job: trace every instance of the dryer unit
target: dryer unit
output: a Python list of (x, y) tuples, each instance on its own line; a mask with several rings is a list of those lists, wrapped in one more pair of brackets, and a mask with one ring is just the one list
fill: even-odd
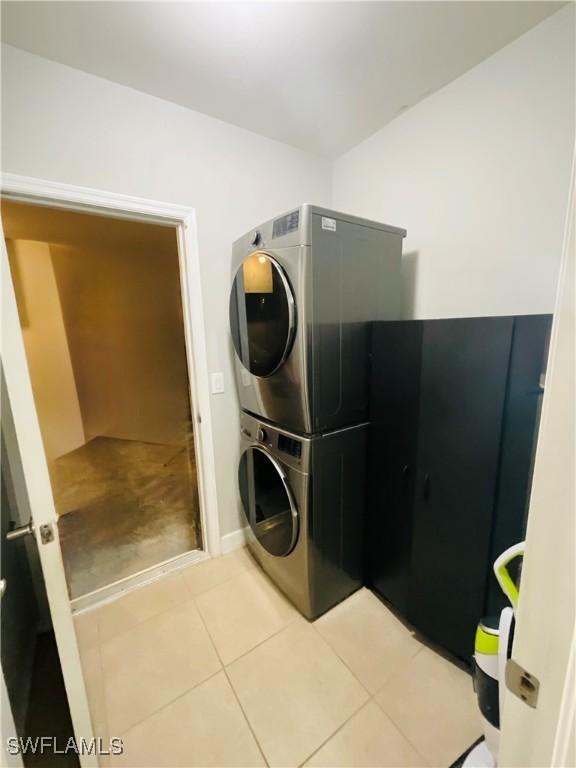
[(255, 558), (279, 588), (308, 619), (314, 619), (358, 589), (362, 583), (363, 520), (365, 503), (367, 423), (309, 438), (274, 427), (243, 412), (241, 416), (242, 449), (238, 473), (239, 491), (248, 527), (248, 546)]
[(405, 230), (309, 205), (303, 206), (264, 224), (234, 243), (232, 265), (233, 282), (230, 299), (230, 328), (236, 355), (235, 363), (237, 384), (241, 408), (267, 420), (304, 434), (336, 429), (366, 420), (368, 413), (368, 378), (370, 323), (376, 320), (399, 319), (401, 291), (400, 261)]

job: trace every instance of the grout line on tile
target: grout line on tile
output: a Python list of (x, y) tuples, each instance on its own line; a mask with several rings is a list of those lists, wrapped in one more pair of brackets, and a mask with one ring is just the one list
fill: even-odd
[[(183, 581), (187, 597), (183, 600), (167, 606), (158, 611), (145, 619), (135, 620), (133, 624), (108, 638), (107, 640), (101, 641), (103, 645), (141, 625), (171, 610), (179, 607), (185, 605), (190, 602), (194, 602), (196, 609), (200, 612), (196, 602), (197, 598), (233, 579), (238, 577), (238, 574), (251, 569), (240, 563), (237, 571), (224, 581), (207, 589), (200, 593), (193, 594), (182, 571), (188, 568), (193, 568), (211, 560), (207, 559), (187, 566), (178, 571), (167, 572), (163, 574), (158, 578), (140, 587), (139, 590), (143, 591), (150, 587), (170, 578), (181, 580)], [(112, 603), (96, 606), (93, 610), (96, 616), (98, 631), (100, 627), (98, 612), (105, 609), (109, 605), (117, 604), (137, 590), (133, 590)], [(223, 555), (220, 557), (226, 557), (229, 555)], [(220, 558), (212, 558), (212, 560), (216, 560)]]
[(366, 706), (371, 702), (369, 698), (356, 708), (343, 723), (334, 730), (322, 743), (299, 764), (299, 768), (302, 768), (318, 751), (324, 747), (326, 743), (332, 739), (335, 735), (341, 731), (348, 722)]
[(425, 644), (420, 644), (420, 646), (414, 654), (402, 664), (401, 664), (391, 672), (389, 676), (375, 692), (371, 694), (374, 698), (380, 694), (386, 686), (399, 675), (404, 673), (406, 670), (414, 661), (426, 648)]
[[(92, 704), (92, 696), (86, 681), (87, 676), (84, 667), (82, 651), (77, 632), (76, 637), (81, 661), (82, 675), (89, 711), (93, 735), (101, 738), (105, 740), (110, 738), (110, 732), (108, 716), (108, 700), (103, 666), (100, 637), (100, 630), (99, 623), (96, 618), (96, 642), (94, 650), (97, 652), (97, 662), (98, 680), (97, 684), (101, 690), (96, 692), (96, 697), (100, 692), (103, 706), (103, 716), (104, 722), (100, 724), (106, 729), (104, 734), (98, 732), (96, 719), (94, 711), (97, 707)], [(91, 649), (84, 649), (84, 653)]]
[[(121, 737), (131, 730), (190, 692), (222, 671), (225, 671), (225, 666), (222, 661), (199, 608), (196, 604), (196, 599), (192, 597), (187, 599), (183, 602), (169, 607), (142, 621), (138, 622), (123, 632), (119, 633), (101, 644), (99, 622), (97, 622), (98, 648), (104, 691), (106, 718), (106, 725), (109, 732), (108, 709), (108, 698), (106, 682), (106, 678), (104, 674), (102, 658), (102, 646), (112, 641), (117, 637), (130, 631), (136, 627), (140, 626), (166, 612), (191, 603), (197, 612), (221, 666), (218, 670), (180, 694), (156, 709), (144, 718), (132, 724), (129, 728), (122, 732)], [(300, 616), (297, 612), (291, 621), (264, 640), (229, 663), (233, 663), (281, 632)], [(258, 748), (262, 752), (263, 758), (268, 765), (259, 743), (254, 734)], [(235, 690), (226, 674), (228, 680), (237, 699)], [(251, 725), (248, 721), (249, 730), (253, 733)], [(247, 717), (241, 706), (244, 717)]]
[[(193, 598), (187, 597), (183, 601), (179, 601), (171, 605), (165, 607), (153, 614), (143, 619), (137, 620), (130, 626), (118, 632), (100, 643), (104, 646), (118, 638), (156, 618), (170, 611), (183, 607), (188, 603), (193, 602)], [(98, 620), (98, 628), (100, 631), (100, 625)]]
[(309, 622), (316, 632), (319, 637), (342, 663), (370, 698), (374, 695), (371, 693), (357, 676), (356, 674), (338, 652), (327, 639), (320, 632), (316, 627), (314, 622)]
[[(176, 696), (159, 707), (142, 719), (137, 721), (119, 735), (122, 737), (135, 727), (143, 723), (151, 717), (189, 693), (200, 685), (209, 680), (223, 670), (223, 666), (220, 657), (214, 647), (219, 664), (221, 665), (219, 669)], [(142, 625), (148, 621), (162, 614), (187, 604), (192, 603), (200, 618), (202, 624), (207, 634), (210, 643), (213, 647), (213, 642), (197, 607), (194, 603), (194, 600), (189, 598), (182, 603), (177, 604), (170, 607), (141, 622), (139, 622), (129, 629)], [(108, 717), (108, 702), (106, 680), (103, 669), (101, 646), (99, 642), (99, 650), (102, 668), (105, 699), (107, 726), (109, 732), (110, 728)], [(126, 632), (116, 635), (105, 643), (109, 643), (121, 634), (124, 634), (131, 630), (126, 630)]]
[(236, 691), (228, 674), (227, 667), (222, 667), (227, 680), (244, 718), (249, 729), (260, 752), (266, 766), (270, 765), (254, 729), (247, 715)]
[[(402, 735), (424, 762), (422, 765), (435, 768), (422, 753), (420, 749), (415, 745), (411, 738), (394, 718), (392, 714), (385, 711), (376, 698), (396, 675), (400, 673), (400, 669), (392, 674), (388, 681), (386, 681), (372, 697), (372, 699), (381, 712), (388, 718), (397, 731)], [(422, 646), (410, 660), (409, 664), (412, 664), (415, 659), (426, 647), (423, 643)], [(407, 664), (403, 671), (406, 671)]]
[(224, 667), (228, 667), (232, 665), (249, 654), (253, 651), (260, 647), (267, 642), (278, 635), (286, 629), (297, 621), (299, 617), (299, 614), (289, 621), (282, 627), (276, 630), (271, 634), (237, 657), (228, 662), (227, 664), (223, 664)]
[(410, 745), (423, 762), (423, 768), (429, 768), (431, 765), (427, 759), (423, 755), (418, 747), (414, 744), (412, 740), (395, 721), (392, 716), (381, 707), (376, 699), (376, 694), (374, 694), (371, 699), (377, 707), (384, 715), (388, 719), (392, 725)]
[[(249, 649), (245, 651), (233, 659), (226, 663), (222, 662), (222, 666), (225, 667), (230, 666), (262, 645), (283, 631), (289, 626), (301, 619), (311, 626), (311, 623), (300, 614), (281, 592), (276, 590), (282, 599), (288, 603), (294, 610), (294, 614), (293, 618), (289, 619), (285, 625), (275, 630), (267, 637), (259, 641)], [(205, 621), (200, 607), (197, 603), (197, 599), (201, 596), (199, 594), (194, 600), (195, 606), (202, 619), (202, 621), (212, 642), (212, 637), (209, 629)], [(220, 659), (220, 655), (217, 651), (218, 658)], [(217, 585), (215, 588), (222, 585)]]
[[(258, 569), (240, 563), (238, 570), (234, 572), (221, 581), (198, 593), (192, 594), (192, 590), (187, 586), (194, 600), (203, 596), (215, 590), (233, 580), (237, 579), (241, 575), (246, 574)], [(232, 557), (235, 551), (221, 556), (222, 557)]]
[(181, 693), (155, 710), (145, 717), (131, 725), (119, 735), (121, 739), (132, 730), (156, 715), (164, 709), (187, 695), (198, 687), (207, 682), (223, 671), (223, 668), (220, 668), (201, 681), (195, 684), (185, 691)]
[(109, 736), (108, 715), (108, 702), (105, 681), (101, 644), (100, 627), (98, 620), (96, 622), (97, 648), (98, 654), (98, 666), (101, 678), (100, 684), (102, 688), (103, 699), (104, 703), (104, 710), (107, 732), (106, 736)]
[[(104, 712), (104, 724), (106, 732), (103, 736), (106, 740), (111, 738), (108, 711), (108, 696), (104, 671), (103, 658), (101, 644), (100, 625), (98, 620), (96, 620), (97, 643), (99, 667), (101, 678), (100, 683), (102, 691), (102, 695)], [(106, 763), (105, 761), (102, 765), (103, 767)]]
[(202, 615), (200, 611), (197, 607), (202, 623), (207, 633), (213, 648), (222, 666), (222, 670), (225, 674), (226, 678), (240, 709), (248, 727), (260, 752), (266, 766), (269, 766), (269, 764), (262, 747), (240, 700), (232, 682), (228, 674), (226, 666), (223, 662)]
[[(362, 704), (358, 709), (347, 718), (348, 719), (312, 753), (306, 759), (301, 765), (302, 766), (314, 755), (334, 736), (366, 705), (372, 700), (380, 711), (389, 719), (393, 726), (406, 740), (423, 761), (423, 768), (425, 768), (430, 765), (410, 739), (393, 719), (379, 704), (376, 700), (376, 697), (396, 675), (400, 673), (400, 670), (394, 671), (386, 681), (375, 693), (371, 693), (359, 679), (355, 673), (326, 637), (324, 637), (316, 625), (316, 621), (310, 623), (320, 637), (344, 665), (369, 696), (369, 699)], [(418, 640), (420, 646), (409, 660), (407, 666), (413, 662), (416, 657), (427, 647)], [(402, 669), (405, 669), (405, 665), (402, 665)]]
[[(250, 570), (249, 567), (239, 562), (238, 570), (222, 582), (199, 593), (194, 594), (188, 584), (183, 572), (211, 561), (215, 561), (221, 558), (207, 558), (173, 571), (166, 571), (153, 580), (127, 592), (113, 601), (91, 607), (80, 613), (94, 613), (98, 627), (100, 627), (98, 613), (110, 605), (116, 605), (129, 596), (137, 592), (143, 592), (148, 588), (158, 584), (168, 579), (180, 580), (184, 582), (184, 588), (187, 595), (186, 599), (165, 607), (145, 619), (135, 620), (131, 626), (124, 629), (101, 643), (104, 644), (115, 638), (120, 636), (140, 625), (172, 609), (192, 601), (201, 595), (230, 580), (237, 577), (239, 573)], [(233, 552), (219, 557), (233, 556)]]
[[(214, 590), (246, 573), (256, 569), (256, 566), (253, 567), (245, 564), (238, 560), (238, 569), (225, 578), (223, 580), (204, 589), (196, 593), (195, 594), (189, 586), (186, 579), (186, 588), (194, 600)], [(217, 557), (202, 562), (216, 561), (223, 558), (233, 558), (239, 550), (233, 550), (233, 551)]]
[[(307, 625), (315, 628), (313, 622), (309, 621), (296, 612), (296, 616), (284, 626), (227, 664), (223, 664), (223, 669), (231, 686), (260, 750), (267, 765), (269, 765), (263, 750), (258, 740), (248, 717), (244, 711), (233, 684), (229, 677), (227, 668), (266, 643), (273, 638), (280, 634), (297, 621), (302, 620)], [(351, 673), (354, 678), (359, 684), (368, 697), (334, 732), (330, 734), (327, 738), (314, 752), (307, 756), (302, 765), (336, 733), (363, 707), (368, 704), (372, 697), (370, 693), (332, 648), (325, 638), (316, 630), (319, 637), (326, 644), (328, 648), (344, 665)], [(216, 652), (220, 658), (217, 650), (215, 647)]]

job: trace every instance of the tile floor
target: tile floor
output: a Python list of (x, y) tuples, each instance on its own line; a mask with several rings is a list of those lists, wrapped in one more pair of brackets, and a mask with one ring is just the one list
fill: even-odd
[(376, 597), (364, 588), (312, 624), (304, 620), (267, 579), (244, 549), (226, 556), (193, 565), (100, 608), (78, 615), (75, 619), (95, 730), (102, 737), (121, 736), (124, 741), (124, 755), (102, 760), (102, 765), (159, 768), (163, 766), (348, 766), (352, 768), (384, 766), (450, 766), (482, 732), (469, 676), (419, 641)]

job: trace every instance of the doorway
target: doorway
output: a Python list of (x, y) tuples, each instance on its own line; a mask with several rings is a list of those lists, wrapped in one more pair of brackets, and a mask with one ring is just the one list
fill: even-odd
[(61, 546), (70, 597), (74, 601), (203, 547), (201, 500), (182, 296), (177, 230), (168, 226), (21, 202), (3, 201), (2, 220), (30, 376), (56, 508)]

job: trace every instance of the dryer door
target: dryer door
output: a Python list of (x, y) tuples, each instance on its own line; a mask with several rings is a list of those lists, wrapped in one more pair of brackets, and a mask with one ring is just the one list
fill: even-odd
[(268, 452), (259, 447), (254, 446), (246, 449), (241, 457), (238, 474), (240, 493), (245, 514), (252, 530), (261, 545), (271, 554), (277, 556), (287, 556), (295, 545), (298, 535), (298, 513), (282, 467)]
[(248, 256), (240, 266), (235, 276), (231, 292), (229, 309), (231, 334), (236, 352), (245, 368), (257, 377), (267, 377), (274, 373), (282, 364), (289, 354), (295, 331), (295, 305), (292, 290), (284, 271), (271, 255), (262, 251), (256, 251)]

